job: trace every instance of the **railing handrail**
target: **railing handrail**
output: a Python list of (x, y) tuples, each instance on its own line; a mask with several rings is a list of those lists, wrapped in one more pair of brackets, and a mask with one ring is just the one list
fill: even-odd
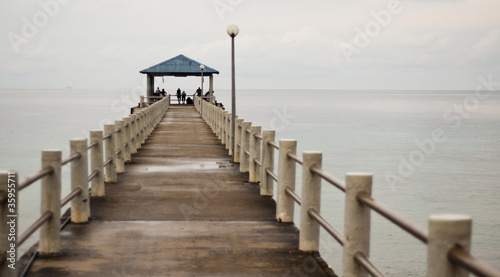
[(320, 213), (313, 208), (308, 209), (308, 214), (316, 220), (334, 239), (336, 239), (338, 243), (342, 246), (344, 245), (344, 240), (343, 235), (330, 224), (326, 219), (322, 217)]
[(428, 236), (427, 232), (412, 222), (408, 220), (398, 213), (382, 203), (376, 200), (370, 196), (365, 193), (357, 195), (357, 200), (367, 206), (372, 210), (377, 212), (377, 213), (409, 233), (422, 242), (426, 244), (428, 243)]
[(287, 157), (293, 160), (297, 163), (301, 165), (303, 165), (303, 161), (300, 157), (295, 154), (288, 152), (287, 155)]
[(315, 174), (316, 174), (322, 178), (322, 180), (324, 180), (333, 185), (343, 192), (345, 193), (346, 188), (345, 187), (345, 183), (341, 180), (334, 176), (328, 172), (322, 169), (317, 167), (314, 167), (310, 170)]
[(43, 223), (47, 222), (53, 215), (52, 211), (47, 211), (39, 217), (19, 238), (17, 243), (17, 247), (23, 244), (33, 233), (41, 227)]
[[(274, 160), (274, 154), (267, 153), (274, 150), (283, 151), (274, 140), (274, 134), (272, 140), (265, 140), (262, 135), (256, 133), (252, 136), (245, 137), (245, 134), (250, 133), (250, 127), (242, 127), (243, 119), (238, 119), (236, 126), (235, 152), (237, 152), (233, 162), (241, 162), (249, 152), (244, 149), (239, 149), (248, 144), (247, 139), (253, 144), (252, 140), (259, 141), (263, 144), (261, 160), (253, 158), (249, 162), (263, 166), (265, 157), (267, 166), (261, 170), (261, 181), (267, 184), (263, 187), (261, 183), (261, 195), (272, 195), (272, 179), (279, 184), (282, 176), (275, 173), (269, 161)], [(429, 235), (425, 230), (397, 212), (388, 206), (376, 200), (368, 193), (360, 190), (353, 199), (370, 211), (374, 211), (386, 219), (425, 244), (429, 244)], [(500, 272), (479, 261), (464, 249), (452, 247), (447, 252), (448, 260), (479, 276), (500, 276)], [(231, 134), (226, 130), (230, 127), (231, 116), (225, 116), (226, 112), (220, 108), (213, 105), (205, 105), (203, 110), (199, 110), (199, 99), (195, 98), (195, 106), (201, 114), (202, 118), (211, 126), (215, 126), (213, 129), (215, 133), (226, 133), (221, 142), (231, 142)], [(319, 166), (313, 165), (304, 170), (304, 174), (311, 174), (311, 178), (317, 177), (331, 184), (343, 192), (347, 192), (347, 184)], [(339, 232), (325, 220), (317, 209), (309, 207), (301, 207), (318, 225), (326, 230), (339, 244), (344, 245), (343, 235)], [(384, 276), (370, 261), (365, 253), (359, 251), (352, 254), (351, 258), (373, 276)], [(283, 193), (297, 203), (301, 204), (302, 198), (294, 191), (293, 187), (287, 186), (278, 191), (277, 208), (282, 200), (280, 193)], [(304, 166), (304, 161), (294, 152), (286, 152), (284, 158)], [(240, 166), (240, 171), (245, 172), (245, 169)], [(277, 219), (281, 216), (277, 210)], [(303, 194), (305, 184), (302, 184)], [(293, 218), (293, 205), (291, 212)], [(267, 145), (271, 149), (267, 151)], [(282, 163), (281, 159), (278, 164)]]
[(461, 248), (456, 246), (455, 246), (448, 250), (448, 259), (457, 264), (465, 268), (472, 273), (478, 276), (500, 276), (500, 273), (495, 269), (481, 261), (472, 256), (472, 255)]
[(26, 178), (26, 180), (20, 183), (18, 189), (18, 191), (20, 191), (26, 188), (37, 181), (44, 177), (53, 173), (53, 167), (49, 167), (39, 171), (30, 177)]

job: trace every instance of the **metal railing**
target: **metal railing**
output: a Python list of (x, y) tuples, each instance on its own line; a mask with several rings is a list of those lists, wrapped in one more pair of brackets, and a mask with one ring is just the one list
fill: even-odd
[[(165, 96), (140, 96), (140, 102), (139, 107), (146, 107), (152, 104), (165, 98), (170, 97), (170, 104), (176, 104), (181, 103), (182, 100), (178, 100), (177, 96), (173, 94), (169, 94)], [(193, 102), (196, 95), (197, 94), (193, 94), (189, 95), (186, 95), (186, 97), (185, 102), (189, 97)], [(211, 103), (210, 99), (212, 99), (208, 96), (204, 96), (203, 97), (199, 97)], [(213, 100), (214, 99), (216, 97), (212, 96)]]
[[(166, 112), (170, 104), (168, 97), (120, 120), (116, 120), (114, 124), (108, 124), (104, 126), (104, 130), (90, 130), (90, 144), (86, 138), (75, 138), (70, 141), (71, 154), (62, 160), (62, 150), (48, 150), (42, 151), (42, 161), (41, 170), (17, 185), (17, 178), (16, 181), (15, 194), (41, 180), (41, 216), (25, 231), (15, 240), (14, 251), (26, 241), (35, 231), (40, 230), (38, 252), (42, 255), (52, 255), (60, 252), (60, 228), (61, 208), (71, 202), (71, 223), (83, 223), (88, 222), (90, 215), (90, 196), (100, 197), (105, 195), (105, 182), (111, 183), (117, 181), (117, 173), (124, 173), (124, 163), (131, 160), (131, 155), (136, 153)], [(12, 183), (9, 176), (17, 176), (16, 172), (0, 172), (0, 201), (1, 211), (0, 222), (7, 222), (8, 215), (4, 212), (9, 208), (10, 199), (15, 199), (16, 207), (20, 205), (17, 195), (8, 195), (8, 182)], [(15, 276), (15, 271), (5, 266), (11, 244), (3, 234), (9, 232), (5, 224), (1, 224), (0, 276)], [(71, 163), (71, 192), (61, 200), (62, 174), (61, 167)], [(90, 157), (90, 170), (88, 163)]]
[[(302, 157), (296, 154), (296, 140), (281, 140), (276, 144), (274, 130), (261, 130), (261, 126), (255, 126), (241, 119), (236, 119), (234, 162), (240, 164), (240, 172), (249, 172), (249, 182), (260, 182), (260, 195), (274, 196), (274, 182), (277, 182), (276, 203), (276, 219), (281, 222), (293, 222), (295, 201), (300, 205), (300, 218), (299, 251), (319, 251), (319, 227), (324, 228), (343, 248), (343, 276), (385, 276), (369, 259), (371, 211), (375, 212), (427, 245), (427, 276), (468, 276), (469, 272), (479, 276), (500, 276), (500, 271), (476, 259), (470, 253), (471, 217), (461, 215), (433, 215), (429, 217), (429, 228), (425, 230), (371, 196), (372, 182), (372, 175), (365, 173), (348, 173), (343, 181), (321, 168), (322, 156), (321, 152), (303, 152)], [(345, 193), (344, 235), (334, 228), (320, 213), (321, 181), (325, 181)], [(195, 97), (195, 105), (201, 115), (231, 154), (231, 114), (216, 106), (204, 104), (203, 110), (200, 109), (200, 99)], [(295, 172), (297, 164), (302, 165), (302, 191), (300, 197), (295, 191)], [(278, 150), (278, 169), (277, 174), (274, 168), (275, 150)]]

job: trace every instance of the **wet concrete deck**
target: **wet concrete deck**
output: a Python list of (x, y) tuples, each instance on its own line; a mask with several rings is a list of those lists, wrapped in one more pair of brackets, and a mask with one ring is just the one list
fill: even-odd
[[(277, 223), (275, 219), (275, 203), (272, 198), (260, 196), (258, 184), (247, 183), (248, 174), (239, 173), (239, 168), (231, 163), (227, 151), (192, 106), (171, 106), (146, 143), (126, 166), (125, 173), (119, 175), (118, 183), (106, 184), (106, 197), (91, 199), (92, 218), (88, 224), (69, 224), (62, 232), (61, 255), (54, 257), (39, 257), (32, 266), (28, 276), (201, 276), (335, 276), (317, 253), (305, 253), (298, 251), (298, 231), (294, 224)], [(18, 262), (22, 269), (35, 247)]]

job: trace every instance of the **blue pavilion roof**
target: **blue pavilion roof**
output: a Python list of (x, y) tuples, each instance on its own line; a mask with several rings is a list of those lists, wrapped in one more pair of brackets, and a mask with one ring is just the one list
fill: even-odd
[[(201, 76), (201, 72), (200, 67), (201, 63), (185, 56), (181, 54), (175, 57), (158, 64), (150, 67), (139, 72), (141, 73), (156, 76)], [(215, 74), (219, 74), (219, 71), (205, 65), (205, 68), (202, 73), (206, 76)]]

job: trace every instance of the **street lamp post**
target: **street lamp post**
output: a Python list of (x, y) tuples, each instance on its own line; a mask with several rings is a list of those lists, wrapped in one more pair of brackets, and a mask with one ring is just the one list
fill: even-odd
[(200, 65), (201, 75), (201, 95), (200, 110), (201, 110), (200, 112), (203, 117), (203, 102), (204, 98), (203, 87), (203, 72), (205, 68), (204, 64)]
[(235, 88), (235, 63), (234, 38), (238, 35), (239, 31), (239, 30), (238, 26), (234, 25), (230, 25), (227, 29), (227, 33), (231, 38), (231, 58), (232, 80), (232, 118), (231, 122), (232, 134), (231, 140), (232, 152), (232, 160), (234, 163), (235, 159), (234, 157), (235, 153), (235, 131), (236, 111)]

